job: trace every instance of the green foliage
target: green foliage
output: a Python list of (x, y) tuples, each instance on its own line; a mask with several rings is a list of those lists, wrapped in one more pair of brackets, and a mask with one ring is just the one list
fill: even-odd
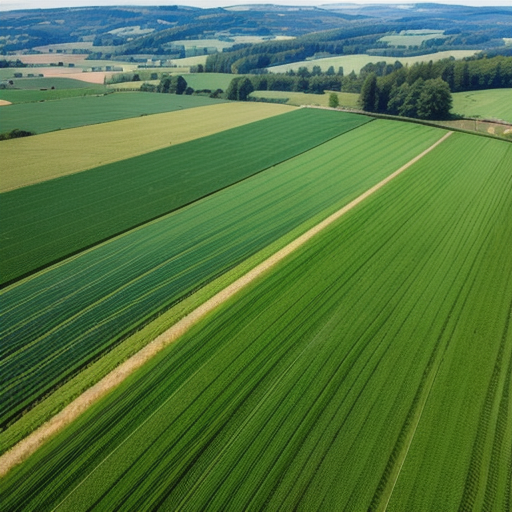
[(0, 141), (12, 139), (25, 137), (35, 135), (35, 133), (23, 130), (18, 129), (14, 129), (9, 132), (0, 134)]
[(359, 102), (362, 109), (369, 112), (374, 112), (378, 110), (379, 93), (377, 85), (377, 77), (375, 73), (370, 73), (372, 74), (368, 75), (363, 84), (362, 88)]
[(452, 99), (450, 90), (448, 84), (439, 78), (435, 79), (427, 80), (423, 87), (417, 103), (417, 114), (420, 119), (438, 120), (447, 119), (450, 115), (450, 111), (452, 107)]
[(331, 93), (329, 96), (329, 107), (333, 108), (337, 108), (339, 105), (339, 99), (337, 94), (335, 93)]
[[(510, 497), (510, 400), (512, 341), (508, 327), (512, 286), (508, 241), (512, 235), (512, 205), (509, 182), (510, 144), (456, 134), (430, 154), (215, 312), (158, 356), (3, 479), (1, 502), (6, 510), (82, 510), (94, 507), (109, 510), (371, 510), (387, 502), (375, 498), (380, 484), (394, 468), (402, 468), (390, 501), (391, 510), (475, 510), (473, 495), (481, 495), (490, 510), (507, 510)], [(375, 139), (366, 138), (357, 149), (372, 157), (362, 160), (355, 150), (351, 155), (360, 166), (354, 177), (365, 171), (366, 163), (378, 168), (384, 155), (394, 170), (401, 165), (401, 150), (410, 130), (427, 133), (424, 127), (400, 125), (391, 144), (384, 123), (375, 122), (362, 129), (380, 128)], [(413, 433), (415, 437), (404, 463), (396, 446)], [(416, 428), (409, 420), (417, 412), (418, 396), (429, 395)], [(303, 186), (322, 184), (321, 178)], [(333, 165), (333, 174), (339, 174), (339, 165)]]

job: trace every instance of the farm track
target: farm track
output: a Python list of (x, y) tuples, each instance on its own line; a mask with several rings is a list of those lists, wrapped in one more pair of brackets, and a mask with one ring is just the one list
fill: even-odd
[(376, 185), (311, 229), (244, 276), (213, 297), (175, 325), (85, 393), (78, 398), (64, 410), (0, 458), (0, 476), (5, 475), (11, 468), (24, 460), (48, 439), (74, 420), (93, 404), (128, 377), (133, 371), (141, 366), (166, 346), (174, 341), (188, 330), (202, 318), (249, 284), (327, 227), (418, 161), (449, 137), (453, 132), (448, 132), (434, 144)]

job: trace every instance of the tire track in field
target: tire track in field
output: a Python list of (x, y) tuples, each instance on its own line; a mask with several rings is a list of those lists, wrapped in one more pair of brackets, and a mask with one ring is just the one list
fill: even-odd
[(454, 132), (450, 131), (431, 146), (374, 186), (306, 232), (208, 300), (171, 327), (77, 398), (60, 412), (0, 457), (0, 477), (5, 476), (9, 470), (22, 462), (32, 454), (50, 438), (62, 430), (95, 403), (116, 387), (135, 371), (167, 346), (175, 341), (208, 314), (266, 272), (327, 227), (406, 170), (447, 139)]

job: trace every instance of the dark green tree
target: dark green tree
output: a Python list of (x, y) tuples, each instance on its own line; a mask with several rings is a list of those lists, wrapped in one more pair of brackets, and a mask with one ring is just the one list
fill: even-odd
[(238, 100), (238, 96), (239, 82), (241, 81), (241, 77), (237, 77), (237, 78), (232, 79), (228, 87), (226, 93), (228, 101), (229, 100)]
[(333, 108), (337, 108), (339, 105), (339, 99), (337, 94), (335, 93), (331, 93), (329, 97), (329, 107)]
[(377, 77), (375, 73), (370, 73), (365, 80), (362, 87), (360, 96), (359, 100), (359, 104), (362, 109), (366, 111), (373, 112), (378, 109), (378, 99), (379, 101), (377, 82)]
[(423, 119), (440, 120), (449, 118), (452, 105), (452, 97), (448, 84), (438, 77), (437, 79), (426, 80), (423, 87), (417, 102), (417, 116)]
[(250, 94), (254, 91), (254, 87), (250, 79), (246, 77), (243, 77), (240, 81), (238, 87), (238, 100), (241, 101), (247, 101)]

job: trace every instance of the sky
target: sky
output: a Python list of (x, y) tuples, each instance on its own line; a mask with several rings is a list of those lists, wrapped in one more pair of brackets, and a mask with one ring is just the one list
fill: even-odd
[[(292, 5), (318, 5), (332, 3), (384, 4), (389, 4), (418, 3), (430, 0), (416, 0), (416, 2), (409, 0), (362, 0), (351, 2), (342, 2), (323, 0), (275, 0), (271, 1), (265, 0), (149, 0), (0, 0), (0, 11), (20, 9), (41, 8), (119, 5), (186, 5), (205, 8), (208, 7), (225, 7), (233, 5), (254, 4), (265, 4)], [(477, 6), (512, 6), (512, 0), (440, 0), (434, 3)]]

